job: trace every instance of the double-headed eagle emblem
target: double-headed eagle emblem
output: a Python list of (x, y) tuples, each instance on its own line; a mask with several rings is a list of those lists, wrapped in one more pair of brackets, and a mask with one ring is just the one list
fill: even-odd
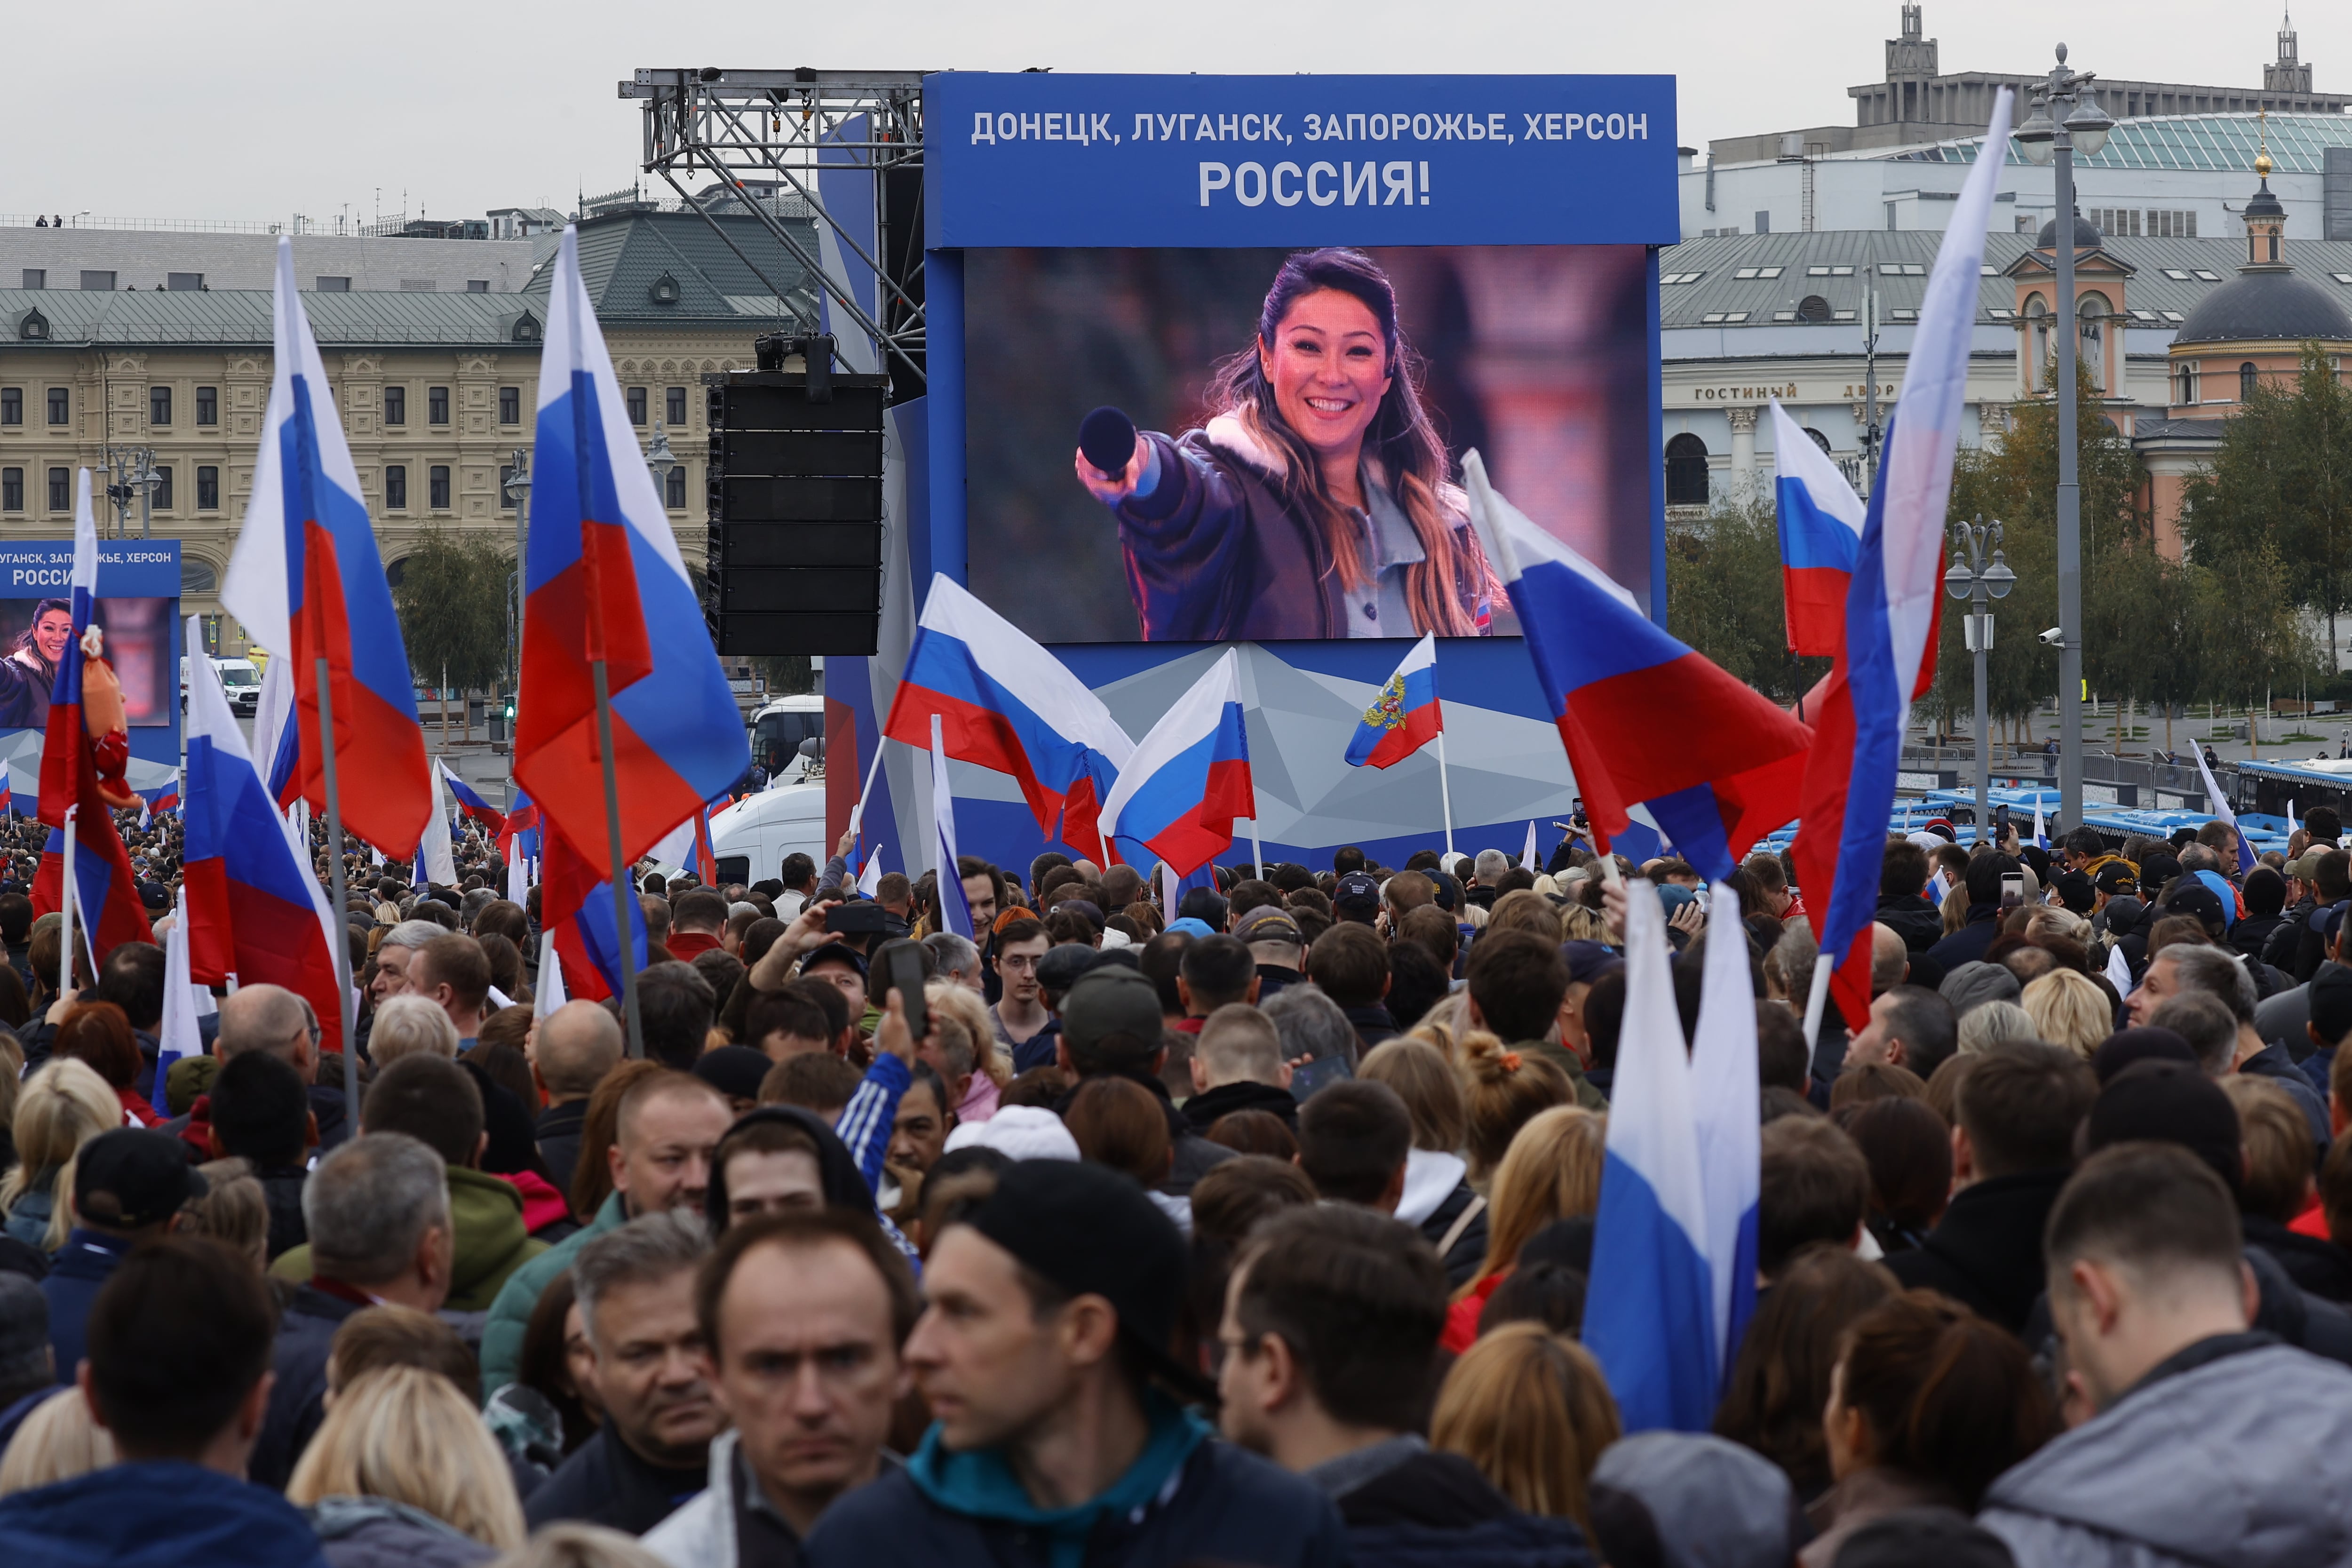
[(1381, 690), (1374, 703), (1365, 710), (1362, 719), (1364, 724), (1391, 731), (1402, 728), (1405, 721), (1403, 702), (1405, 690), (1403, 675), (1400, 673), (1392, 676)]

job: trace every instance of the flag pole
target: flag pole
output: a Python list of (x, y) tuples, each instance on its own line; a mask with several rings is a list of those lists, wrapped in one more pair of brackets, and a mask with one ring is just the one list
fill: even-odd
[(1828, 1000), (1832, 971), (1837, 962), (1836, 954), (1822, 952), (1817, 958), (1815, 971), (1808, 997), (1804, 1020), (1804, 1035), (1809, 1053), (1817, 1043)]
[(1445, 853), (1449, 871), (1454, 855), (1444, 732), (1441, 726), (1436, 737)]
[(883, 745), (887, 737), (881, 737), (877, 740), (875, 752), (866, 775), (859, 798), (853, 811), (849, 830), (853, 837), (859, 836), (862, 825), (862, 816), (883, 758)]
[(607, 660), (600, 653), (591, 661), (607, 820), (610, 881), (613, 889), (619, 964), (623, 978), (623, 1010), (628, 1055), (631, 1059), (642, 1059), (645, 1050), (635, 973), (629, 901), (636, 896), (631, 877), (623, 864), (623, 840), (618, 803), (616, 763), (613, 746), (611, 704)]
[(314, 677), (318, 692), (320, 750), (328, 820), (330, 890), (333, 919), (329, 934), (337, 975), (346, 1114), (356, 1120), (359, 1104), (354, 1007), (351, 971), (346, 881), (341, 851), (343, 842), (337, 770), (337, 751), (332, 714), (331, 677), (329, 658), (323, 654), (316, 658)]
[(64, 814), (62, 862), (61, 903), (62, 918), (58, 994), (61, 999), (71, 988), (74, 951), (73, 941), (75, 908), (75, 859), (78, 804), (67, 805)]

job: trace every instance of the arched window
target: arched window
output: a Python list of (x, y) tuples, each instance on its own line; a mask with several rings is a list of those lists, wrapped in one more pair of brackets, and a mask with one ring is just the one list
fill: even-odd
[(2043, 366), (2049, 363), (2053, 352), (2049, 331), (2047, 304), (2038, 294), (2027, 300), (2025, 310), (2028, 323), (2030, 361), (2024, 368), (2025, 388), (2028, 393), (2038, 390), (2042, 383)]
[(2104, 392), (2108, 387), (2104, 346), (2109, 304), (2102, 295), (2088, 292), (2078, 300), (2078, 349), (2080, 359), (2089, 374), (2095, 389)]
[(1824, 454), (1831, 453), (1831, 444), (1828, 437), (1816, 428), (1806, 426), (1803, 431)]
[(1706, 506), (1709, 500), (1708, 449), (1698, 436), (1686, 433), (1671, 437), (1665, 447), (1666, 503), (1671, 506)]
[(215, 594), (218, 588), (218, 577), (215, 570), (211, 564), (192, 556), (183, 556), (182, 594), (184, 598)]
[(2176, 404), (2179, 405), (2193, 405), (2198, 400), (2196, 370), (2193, 364), (2183, 363), (2179, 369), (2176, 378)]
[(1796, 312), (1798, 321), (1808, 322), (1830, 322), (1832, 318), (1832, 309), (1825, 298), (1816, 295), (1809, 295), (1800, 302)]
[(2257, 369), (2251, 361), (2242, 363), (2239, 370), (2240, 397), (2241, 402), (2252, 399), (2257, 384)]

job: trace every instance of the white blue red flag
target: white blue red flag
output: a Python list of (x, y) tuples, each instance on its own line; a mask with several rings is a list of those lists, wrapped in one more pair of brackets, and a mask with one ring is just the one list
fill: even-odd
[(1648, 882), (1630, 882), (1626, 923), (1626, 994), (1592, 1246), (1592, 1278), (1610, 1282), (1587, 1302), (1580, 1338), (1603, 1368), (1626, 1430), (1707, 1431), (1718, 1397), (1720, 1336), (1709, 1245), (1707, 1193), (1694, 1110), (1692, 1070), (1674, 994), (1662, 905)]
[(184, 882), (177, 895), (174, 921), (164, 941), (165, 961), (163, 1007), (158, 1029), (158, 1057), (153, 1071), (151, 1102), (160, 1118), (172, 1116), (167, 1098), (167, 1080), (172, 1068), (179, 1060), (205, 1054), (190, 970), (187, 890)]
[(885, 737), (927, 750), (931, 744), (930, 717), (940, 717), (948, 757), (1009, 774), (1018, 782), (1041, 831), (1051, 837), (1059, 819), (1061, 840), (1102, 865), (1113, 852), (1097, 823), (1112, 784), (1133, 752), (1135, 745), (1101, 701), (1058, 658), (943, 574), (931, 583), (904, 670), (882, 731)]
[(419, 841), (416, 864), (417, 885), (434, 884), (453, 888), (458, 882), (450, 828), (451, 808), (447, 789), (448, 771), (437, 757), (431, 762), (435, 779), (434, 806)]
[(289, 838), (257, 769), (209, 660), (190, 660), (183, 924), (187, 935), (187, 976), (200, 984), (279, 984), (309, 1000), (319, 1022), (321, 1050), (340, 1050), (343, 1013), (332, 941), (341, 933), (317, 878)]
[(1527, 647), (1557, 725), (1600, 852), (1628, 827), (1632, 807), (1645, 803), (1659, 829), (1705, 877), (1727, 877), (1738, 855), (1793, 817), (1811, 731), (1795, 718), (1675, 638), (1644, 616), (1630, 594), (1581, 555), (1536, 525), (1491, 487), (1475, 451), (1465, 458), (1472, 517), (1517, 611)]
[(70, 580), (72, 637), (58, 663), (51, 692), (39, 781), (38, 818), (52, 827), (32, 889), (36, 914), (61, 910), (64, 890), (63, 827), (69, 807), (75, 811), (77, 850), (74, 876), (75, 921), (95, 965), (122, 942), (152, 942), (152, 931), (137, 890), (135, 878), (109, 805), (100, 795), (96, 750), (109, 747), (118, 762), (128, 763), (127, 738), (112, 736), (94, 740), (87, 734), (83, 705), (84, 639), (91, 624), (100, 564), (89, 469), (81, 468), (78, 477), (74, 556)]
[(945, 930), (970, 940), (974, 937), (972, 918), (961, 881), (954, 813), (941, 717), (934, 713), (930, 719), (931, 743), (930, 755), (938, 869), (937, 874), (938, 898)]
[(1433, 632), (1416, 642), (1363, 715), (1345, 756), (1349, 764), (1384, 769), (1411, 756), (1440, 733), (1444, 726), (1435, 670), (1436, 648)]
[(320, 354), (296, 287), (290, 241), (281, 237), (275, 279), (273, 383), (262, 426), (250, 500), (222, 589), (221, 601), (278, 662), (287, 662), (299, 756), (280, 805), (299, 797), (322, 816), (327, 810), (320, 715), (319, 660), (328, 665), (341, 825), (365, 840), (402, 858), (413, 853), (432, 806), (432, 784), (408, 659), (375, 537)]
[(612, 882), (600, 877), (559, 830), (545, 833), (541, 877), (541, 918), (543, 928), (552, 934), (554, 950), (564, 967), (567, 993), (571, 997), (598, 1001), (622, 994), (625, 973), (642, 970), (646, 963), (649, 939), (641, 900), (634, 895), (626, 900), (631, 928), (625, 940), (618, 935)]
[[(641, 453), (580, 272), (576, 230), (567, 228), (556, 257), (539, 383), (514, 775), (599, 879), (620, 873), (708, 801), (722, 795), (750, 765), (746, 728), (703, 624), (701, 609), (667, 512)], [(613, 868), (591, 664), (606, 664), (621, 838), (619, 868)]]
[(498, 835), (498, 845), (501, 858), (512, 862), (518, 856), (533, 861), (541, 856), (541, 816), (537, 805), (520, 786), (510, 786), (509, 809), (504, 815), (504, 824)]
[(251, 752), (273, 799), (284, 805), (294, 795), (293, 784), (299, 762), (299, 729), (292, 721), (295, 696), (290, 677), (290, 662), (284, 658), (271, 658), (265, 671), (253, 721)]
[(1944, 523), (1964, 405), (1986, 231), (2007, 150), (2012, 95), (2004, 89), (1997, 99), (1982, 156), (1970, 167), (1927, 282), (1901, 393), (1892, 416), (1846, 604), (1844, 645), (1817, 702), (1808, 701), (1818, 736), (1803, 780), (1801, 826), (1791, 849), (1822, 954), (1836, 961), (1831, 992), (1848, 1027), (1861, 1028), (1868, 1014), (1873, 922), (1908, 707), (1933, 684), (1942, 597)]
[(1139, 743), (1118, 775), (1101, 809), (1104, 835), (1139, 843), (1147, 852), (1139, 860), (1164, 859), (1179, 877), (1189, 876), (1234, 844), (1234, 819), (1256, 816), (1236, 652), (1229, 647)]
[(13, 784), (10, 762), (4, 758), (0, 758), (0, 813), (11, 817), (16, 815), (13, 800)]
[[(1719, 1380), (1727, 1378), (1755, 1307), (1760, 1194), (1760, 1098), (1756, 1006), (1747, 943), (1727, 919), (1720, 928), (1727, 939), (1705, 942), (1700, 1005), (1690, 1056), (1691, 1095), (1700, 1163), (1715, 1320), (1714, 1343)], [(1738, 895), (1727, 884), (1715, 884), (1712, 909), (1737, 911)]]
[(177, 812), (181, 805), (181, 777), (175, 769), (171, 778), (166, 784), (152, 788), (134, 791), (142, 799), (142, 813), (140, 826), (142, 830), (151, 827), (155, 816)]
[(1788, 647), (1797, 655), (1833, 656), (1843, 648), (1845, 601), (1865, 519), (1865, 504), (1830, 458), (1775, 398), (1770, 401), (1774, 442), (1776, 519), (1781, 557)]
[(482, 795), (452, 770), (444, 766), (442, 772), (443, 783), (460, 816), (481, 823), (488, 833), (494, 836), (504, 834), (506, 826), (505, 814), (491, 806)]
[[(2238, 868), (2241, 874), (2252, 868), (2256, 859), (2245, 833), (2239, 826), (2234, 812), (2205, 759), (2204, 749), (2200, 746), (2194, 749), (2200, 772), (2214, 817), (2230, 826), (2236, 835)], [(2037, 805), (2037, 837), (2040, 825), (2039, 808)], [(2294, 822), (2290, 804), (2290, 823)], [(2229, 907), (2229, 900), (2224, 899), (2225, 912)]]

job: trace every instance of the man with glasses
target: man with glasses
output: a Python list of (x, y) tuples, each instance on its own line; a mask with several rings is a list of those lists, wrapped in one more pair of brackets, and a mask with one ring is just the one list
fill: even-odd
[(1037, 964), (1052, 944), (1042, 922), (1024, 919), (1007, 925), (996, 938), (996, 964), (1003, 989), (1001, 1000), (989, 1010), (996, 1039), (1010, 1052), (1024, 1045), (1044, 1031), (1053, 1020), (1043, 1003)]

